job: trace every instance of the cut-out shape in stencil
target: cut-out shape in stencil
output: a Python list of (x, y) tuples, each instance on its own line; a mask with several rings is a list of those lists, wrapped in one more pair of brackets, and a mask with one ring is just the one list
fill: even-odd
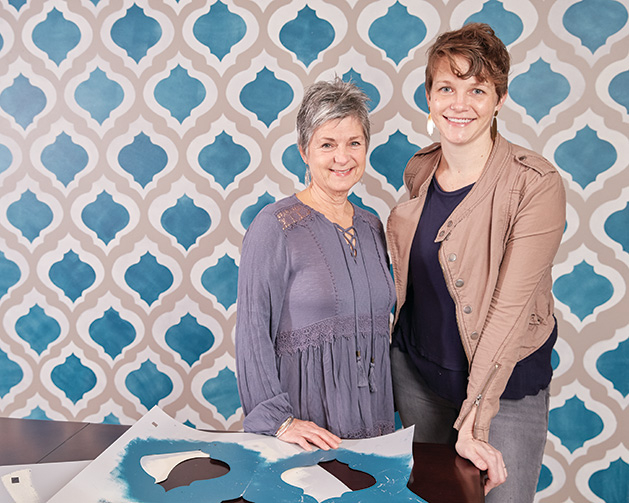
[[(331, 461), (345, 463), (354, 470), (374, 475), (375, 484), (357, 491), (350, 489), (341, 496), (327, 501), (373, 503), (385, 501), (426, 502), (407, 487), (412, 465), (412, 428), (381, 437), (356, 440), (344, 440), (342, 448), (332, 451), (316, 450), (309, 452), (271, 437), (242, 433), (204, 432), (187, 427), (166, 415), (161, 409), (154, 407), (51, 499), (49, 503), (116, 501), (167, 503), (188, 503), (192, 501), (215, 503), (255, 502), (270, 501), (274, 503), (314, 503), (315, 499), (305, 494), (303, 489), (287, 483), (282, 478), (283, 474), (293, 468), (312, 467), (316, 469), (316, 476), (307, 481), (312, 486), (326, 486), (327, 472), (317, 463)], [(210, 459), (220, 460), (228, 465), (229, 471), (218, 478), (204, 479), (193, 473), (195, 480), (186, 485), (177, 480), (177, 488), (168, 491), (144, 470), (139, 461), (147, 456), (166, 455), (198, 451), (208, 454)], [(193, 469), (180, 462), (177, 468), (192, 473)], [(197, 462), (206, 462), (208, 458), (195, 458)]]
[[(320, 462), (316, 465), (292, 468), (284, 472), (281, 476), (282, 480), (288, 484), (301, 488), (305, 494), (320, 502), (339, 497), (348, 492), (358, 491), (375, 485), (376, 479), (367, 473), (362, 471), (353, 469), (347, 464), (334, 459)], [(320, 482), (313, 486), (310, 482), (316, 478)]]
[(193, 458), (182, 462), (173, 468), (167, 479), (159, 483), (166, 491), (181, 487), (188, 486), (193, 482), (203, 480), (217, 479), (224, 476), (230, 472), (230, 466), (222, 461), (206, 457), (208, 458)]
[(376, 483), (376, 479), (371, 475), (363, 471), (352, 468), (349, 464), (334, 459), (327, 461), (322, 461), (317, 464), (319, 466), (333, 475), (340, 480), (353, 491), (357, 491), (371, 487)]

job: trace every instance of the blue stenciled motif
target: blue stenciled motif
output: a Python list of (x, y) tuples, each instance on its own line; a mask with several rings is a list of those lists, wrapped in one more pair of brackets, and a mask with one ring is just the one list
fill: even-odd
[[(373, 486), (359, 491), (348, 491), (338, 497), (325, 500), (329, 503), (368, 503), (388, 501), (415, 503), (427, 503), (422, 498), (414, 494), (406, 486), (410, 469), (408, 457), (404, 456), (388, 457), (375, 454), (362, 454), (341, 448), (327, 451), (317, 449), (312, 452), (302, 452), (293, 456), (273, 461), (264, 458), (260, 453), (233, 442), (203, 442), (184, 440), (164, 440), (150, 438), (146, 439), (134, 439), (127, 445), (120, 463), (113, 473), (119, 483), (126, 487), (125, 498), (131, 501), (171, 502), (204, 501), (210, 503), (236, 500), (241, 497), (246, 501), (272, 501), (276, 503), (312, 502), (317, 501), (311, 496), (305, 495), (302, 489), (286, 483), (281, 477), (284, 472), (294, 468), (317, 465), (318, 463), (335, 459), (355, 470), (371, 474), (377, 480)], [(140, 460), (146, 455), (199, 451), (209, 454), (210, 458), (227, 464), (231, 468), (224, 476), (207, 480), (196, 480), (189, 485), (171, 489), (167, 492), (149, 475), (142, 468)]]
[(37, 406), (27, 415), (24, 417), (27, 419), (35, 419), (46, 420), (50, 420), (50, 419), (42, 409), (38, 406)]
[(219, 0), (212, 5), (208, 13), (198, 18), (193, 27), (193, 33), (196, 39), (201, 43), (209, 48), (211, 53), (215, 55), (220, 60), (230, 52), (231, 48), (243, 38), (247, 29), (246, 24), (242, 18), (236, 14), (232, 13), (226, 5)]
[(624, 251), (629, 253), (629, 234), (626, 229), (629, 229), (629, 202), (623, 209), (612, 214), (608, 217), (604, 225), (605, 232), (610, 238), (619, 243), (620, 243)]
[(124, 92), (121, 86), (116, 82), (108, 78), (105, 72), (97, 67), (90, 75), (88, 79), (77, 86), (75, 93), (75, 99), (78, 105), (90, 113), (91, 117), (101, 124), (110, 116), (111, 112), (115, 109), (122, 103), (124, 96)]
[(275, 202), (275, 198), (266, 192), (258, 198), (257, 202), (250, 206), (244, 209), (241, 215), (240, 221), (245, 229), (247, 228), (261, 209), (265, 206), (273, 202)]
[(295, 18), (284, 25), (280, 31), (279, 36), (280, 42), (288, 49), (296, 54), (297, 58), (307, 66), (315, 60), (321, 52), (331, 45), (334, 39), (334, 28), (329, 22), (317, 16), (316, 12), (307, 5), (300, 10)]
[(12, 261), (6, 258), (4, 252), (0, 251), (0, 298), (4, 296), (12, 286), (13, 286), (21, 279), (21, 272), (19, 267)]
[(606, 503), (627, 503), (629, 496), (629, 465), (621, 459), (617, 459), (612, 462), (608, 468), (593, 473), (588, 482), (590, 489)]
[(97, 197), (95, 201), (85, 206), (81, 214), (81, 218), (87, 227), (94, 231), (101, 240), (106, 244), (115, 238), (116, 234), (129, 224), (129, 213), (124, 206), (115, 202), (110, 194), (103, 190)]
[(218, 260), (217, 264), (206, 269), (201, 276), (201, 282), (203, 286), (207, 291), (215, 296), (219, 302), (227, 309), (236, 302), (237, 294), (237, 284), (238, 268), (233, 258), (225, 254)]
[(203, 209), (197, 206), (191, 198), (185, 195), (179, 198), (174, 206), (164, 211), (161, 218), (161, 222), (163, 227), (169, 234), (173, 235), (182, 246), (187, 250), (196, 242), (198, 238), (209, 230), (212, 222), (208, 213)]
[(0, 144), (0, 174), (7, 170), (11, 165), (13, 161), (13, 156), (10, 150), (4, 145)]
[(487, 0), (480, 11), (467, 19), (465, 23), (481, 22), (489, 24), (494, 30), (496, 34), (502, 41), (507, 46), (517, 40), (523, 31), (523, 23), (520, 17), (516, 14), (505, 9), (503, 3), (498, 0)]
[(33, 41), (36, 46), (47, 54), (49, 58), (58, 65), (67, 57), (68, 52), (78, 45), (81, 38), (81, 34), (80, 30), (76, 24), (66, 19), (61, 12), (54, 7), (48, 14), (45, 20), (40, 23), (34, 28), (32, 36)]
[(18, 75), (15, 79), (12, 85), (3, 90), (0, 96), (0, 107), (7, 113), (13, 117), (18, 125), (25, 129), (31, 124), (36, 116), (44, 110), (47, 100), (43, 91), (30, 83), (29, 79), (22, 75)]
[(409, 142), (408, 137), (399, 131), (395, 131), (389, 138), (387, 142), (375, 148), (370, 156), (370, 163), (375, 170), (385, 176), (388, 182), (398, 190), (403, 186), (403, 169), (408, 161), (419, 149), (419, 147)]
[(12, 360), (5, 352), (0, 349), (0, 399), (10, 392), (11, 388), (18, 384), (22, 381), (24, 374), (22, 369), (19, 364)]
[(50, 344), (59, 338), (61, 331), (59, 323), (52, 317), (47, 315), (42, 307), (36, 304), (30, 308), (29, 312), (17, 320), (15, 326), (15, 330), (18, 336), (28, 343), (35, 352), (40, 355), (48, 348)]
[(559, 277), (554, 283), (553, 288), (553, 292), (557, 299), (568, 306), (571, 312), (577, 316), (580, 320), (593, 313), (594, 309), (608, 301), (612, 296), (614, 289), (610, 281), (606, 278), (596, 273), (591, 265), (583, 261), (580, 264), (576, 265), (571, 273)]
[(96, 343), (100, 345), (109, 356), (114, 359), (122, 353), (123, 349), (133, 342), (137, 336), (136, 331), (132, 324), (122, 318), (118, 312), (114, 308), (109, 308), (102, 317), (93, 321), (89, 327), (89, 335)]
[(251, 161), (251, 157), (246, 148), (234, 142), (232, 136), (222, 131), (215, 139), (213, 143), (204, 147), (199, 154), (198, 160), (202, 169), (213, 176), (216, 181), (224, 188), (233, 182), (236, 176), (246, 170)]
[(141, 365), (138, 370), (129, 373), (125, 380), (125, 384), (128, 390), (139, 399), (143, 406), (149, 410), (172, 392), (173, 388), (172, 380), (165, 374), (159, 371), (156, 366), (151, 360), (147, 359)]
[(55, 175), (57, 179), (67, 187), (77, 174), (83, 170), (87, 165), (89, 158), (87, 151), (80, 145), (74, 143), (70, 136), (64, 132), (58, 135), (53, 143), (45, 147), (42, 152), (41, 157), (42, 164), (51, 172)]
[(563, 17), (563, 23), (567, 31), (580, 39), (583, 45), (593, 53), (606, 42), (609, 37), (620, 30), (627, 22), (628, 15), (627, 10), (620, 2), (613, 0), (582, 0), (568, 7)]
[(306, 165), (303, 160), (296, 144), (292, 144), (283, 151), (282, 158), (282, 164), (287, 170), (297, 176), (300, 181), (304, 181), (306, 169)]
[(418, 107), (427, 114), (430, 113), (426, 97), (426, 92), (425, 83), (422, 83), (416, 90), (413, 96), (413, 100)]
[(206, 327), (200, 324), (194, 316), (187, 314), (181, 318), (179, 323), (171, 327), (166, 331), (165, 338), (167, 344), (180, 355), (183, 360), (191, 366), (200, 359), (201, 355), (206, 352), (213, 346), (215, 339), (211, 331)]
[(562, 75), (553, 71), (548, 63), (540, 58), (530, 66), (528, 71), (514, 78), (509, 88), (511, 98), (517, 103), (525, 108), (528, 114), (538, 122), (550, 113), (551, 109), (566, 99), (570, 92), (570, 85), (568, 80)]
[(377, 87), (370, 83), (363, 80), (362, 75), (352, 68), (342, 76), (342, 79), (347, 82), (352, 82), (364, 92), (369, 97), (368, 107), (370, 111), (374, 110), (380, 102), (381, 97)]
[(409, 54), (410, 50), (420, 44), (426, 36), (427, 32), (426, 26), (422, 20), (410, 14), (406, 7), (397, 2), (388, 9), (386, 15), (374, 21), (369, 28), (368, 33), (369, 37), (374, 44), (385, 51), (386, 55), (397, 64)]
[(629, 114), (629, 71), (624, 71), (613, 78), (610, 83), (608, 90), (611, 98), (621, 105), (624, 106)]
[(587, 126), (576, 133), (573, 139), (562, 143), (555, 151), (555, 161), (559, 167), (571, 174), (574, 181), (584, 188), (595, 180), (599, 174), (612, 167), (617, 160), (617, 153), (615, 147), (610, 143), (599, 138), (598, 133)]
[(257, 74), (255, 79), (244, 86), (240, 95), (240, 100), (243, 106), (252, 112), (268, 127), (291, 102), (294, 95), (293, 91), (289, 84), (275, 77), (274, 73), (265, 67)]
[(358, 196), (354, 193), (352, 193), (348, 196), (348, 200), (357, 206), (368, 211), (369, 211), (375, 215), (378, 216), (378, 215), (377, 211), (373, 208), (365, 204), (363, 200)]
[(96, 385), (97, 379), (95, 373), (89, 368), (81, 363), (81, 361), (76, 355), (72, 354), (66, 358), (64, 363), (57, 366), (51, 371), (51, 379), (54, 384), (65, 393), (66, 396), (75, 404), (88, 392)]
[(7, 209), (7, 220), (14, 226), (19, 229), (23, 236), (31, 242), (39, 236), (42, 230), (49, 226), (53, 219), (53, 213), (48, 205), (40, 201), (32, 191), (28, 190), (21, 195), (20, 199), (10, 205)]
[(192, 110), (200, 105), (206, 97), (206, 90), (203, 84), (198, 79), (191, 77), (186, 69), (178, 65), (171, 71), (169, 76), (158, 83), (155, 88), (154, 94), (156, 101), (170, 112), (173, 117), (181, 123), (191, 114)]
[(162, 34), (162, 30), (160, 24), (154, 19), (146, 15), (143, 9), (134, 3), (127, 11), (125, 16), (116, 21), (112, 27), (111, 32), (112, 39), (115, 43), (126, 51), (129, 56), (137, 63), (147, 54), (148, 50), (158, 42)]
[(122, 148), (118, 156), (118, 162), (123, 169), (132, 175), (135, 181), (144, 187), (153, 180), (154, 176), (165, 168), (168, 161), (168, 157), (165, 151), (161, 146), (154, 144), (146, 134), (140, 133), (134, 139), (132, 143)]
[(611, 382), (616, 390), (618, 390), (624, 398), (629, 395), (629, 379), (627, 379), (627, 369), (629, 365), (629, 340), (625, 340), (618, 344), (618, 348), (607, 351), (600, 356), (596, 363), (596, 368), (600, 374)]
[(536, 489), (536, 492), (540, 492), (550, 486), (553, 480), (553, 476), (551, 471), (544, 463), (542, 465)]
[(229, 419), (241, 406), (238, 393), (236, 376), (233, 371), (226, 367), (220, 371), (216, 377), (205, 382), (202, 387), (202, 394), (205, 399), (216, 407), (218, 411), (225, 419)]
[(15, 9), (19, 11), (22, 6), (26, 4), (27, 0), (8, 0), (8, 3), (14, 7), (15, 7)]
[(106, 416), (103, 419), (102, 423), (107, 424), (120, 424), (120, 421), (118, 417), (111, 413)]
[(49, 272), (49, 276), (52, 282), (64, 292), (66, 296), (74, 302), (82, 295), (83, 291), (91, 286), (95, 280), (95, 273), (92, 267), (88, 264), (82, 261), (74, 251), (70, 250), (64, 256), (62, 260), (52, 265)]
[(603, 422), (599, 415), (587, 408), (583, 402), (575, 396), (565, 402), (563, 406), (558, 408), (552, 409), (549, 414), (549, 431), (560, 439), (562, 444), (572, 453), (577, 449), (583, 446), (585, 442), (599, 435), (603, 430)]
[(149, 306), (158, 299), (161, 294), (167, 290), (173, 283), (173, 276), (170, 270), (166, 267), (158, 263), (156, 258), (147, 251), (135, 265), (130, 266), (125, 273), (125, 280), (129, 287), (136, 291), (140, 296)]

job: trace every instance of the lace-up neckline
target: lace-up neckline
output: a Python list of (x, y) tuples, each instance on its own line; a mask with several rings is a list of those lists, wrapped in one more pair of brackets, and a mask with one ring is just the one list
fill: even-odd
[(334, 223), (334, 225), (341, 234), (346, 242), (349, 246), (351, 255), (356, 259), (357, 253), (357, 237), (355, 228), (352, 226), (346, 229), (338, 224)]

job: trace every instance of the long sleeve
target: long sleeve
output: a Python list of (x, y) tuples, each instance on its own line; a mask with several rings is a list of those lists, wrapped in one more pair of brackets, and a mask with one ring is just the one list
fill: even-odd
[[(509, 233), (499, 270), (498, 277), (480, 339), (471, 363), (468, 396), (455, 427), (459, 427), (474, 401), (479, 405), (474, 433), (477, 438), (487, 439), (490, 421), (499, 409), (499, 399), (517, 362), (535, 349), (529, 334), (541, 320), (552, 319), (551, 266), (561, 240), (565, 222), (565, 193), (560, 175), (554, 170), (543, 175), (536, 177), (521, 191), (518, 208)], [(532, 305), (536, 299), (545, 299), (544, 305)], [(550, 333), (550, 328), (545, 328), (544, 333)]]
[(275, 343), (289, 275), (289, 265), (284, 234), (275, 216), (263, 210), (251, 224), (244, 238), (239, 269), (236, 332), (235, 336), (237, 369), (239, 393), (245, 416), (244, 431), (271, 435), (275, 433), (283, 421), (293, 413), (287, 394), (282, 388), (279, 379), (275, 351)]

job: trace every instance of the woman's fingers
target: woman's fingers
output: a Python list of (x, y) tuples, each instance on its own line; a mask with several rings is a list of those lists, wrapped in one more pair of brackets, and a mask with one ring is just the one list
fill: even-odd
[(294, 419), (291, 424), (283, 434), (277, 437), (284, 441), (297, 444), (308, 451), (312, 450), (312, 444), (323, 450), (336, 449), (340, 444), (342, 439), (325, 429), (320, 427), (313, 422)]
[(456, 445), (457, 452), (463, 457), (469, 460), (480, 470), (486, 471), (487, 477), (485, 484), (485, 494), (494, 488), (505, 482), (507, 475), (507, 471), (501, 453), (487, 442), (468, 437), (462, 438), (460, 437)]

